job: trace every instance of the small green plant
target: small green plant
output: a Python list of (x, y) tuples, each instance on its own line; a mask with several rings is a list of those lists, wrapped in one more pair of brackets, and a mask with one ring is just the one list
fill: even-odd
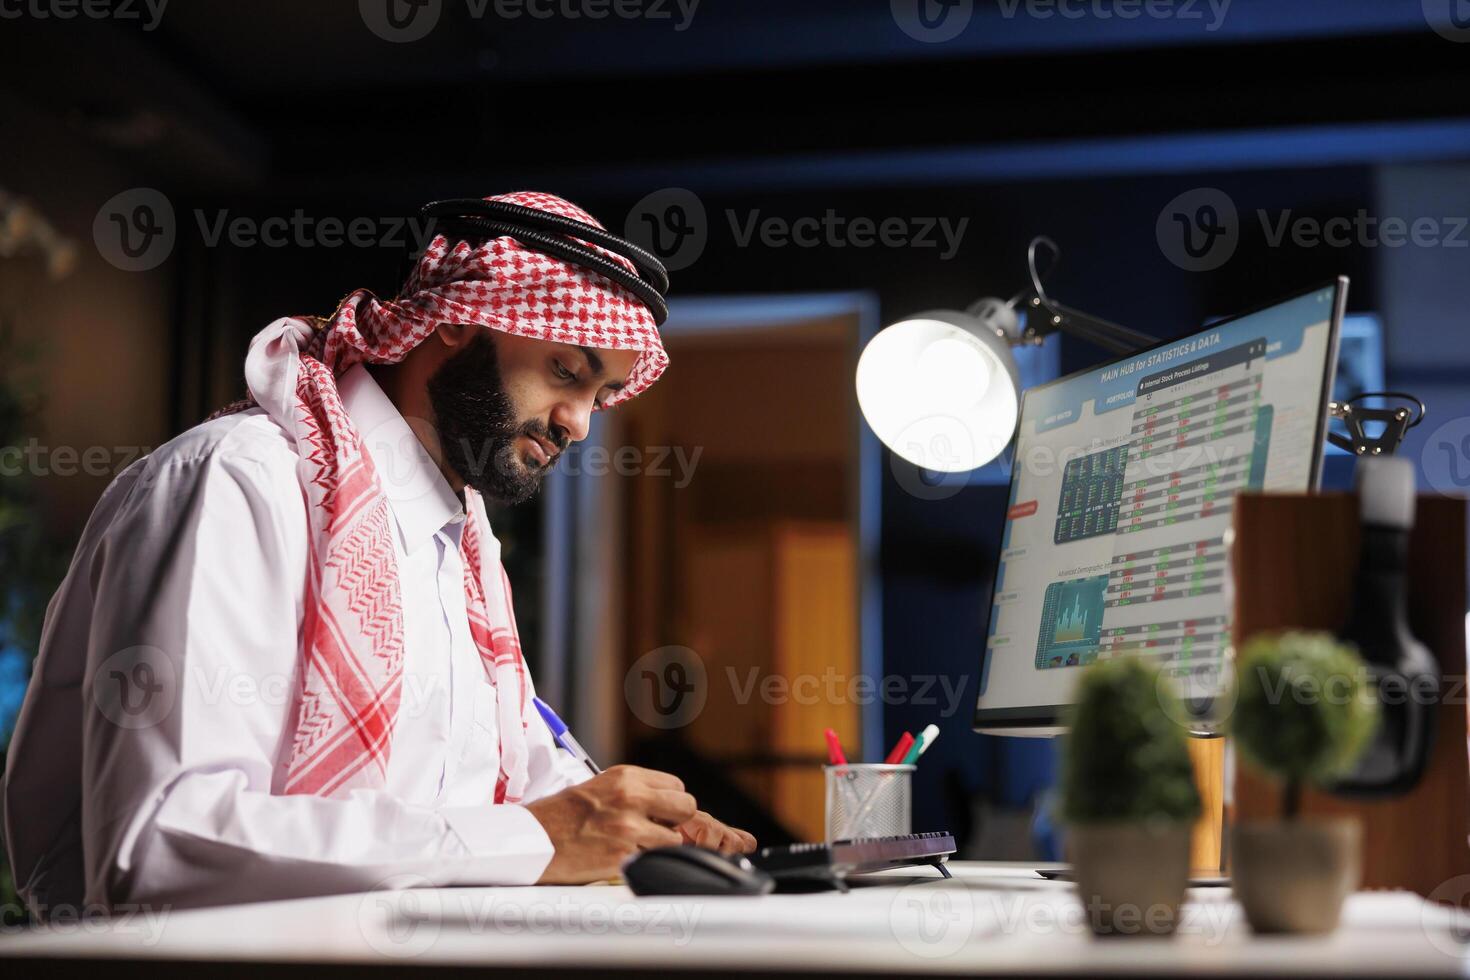
[(1365, 664), (1354, 649), (1321, 632), (1287, 632), (1257, 636), (1245, 645), (1237, 659), (1237, 700), (1230, 728), (1245, 762), (1283, 782), (1283, 817), (1289, 820), (1297, 816), (1304, 784), (1323, 784), (1353, 767), (1377, 727), (1378, 705)]
[(1200, 801), (1187, 748), (1187, 734), (1173, 719), (1184, 715), (1167, 683), (1163, 683), (1156, 667), (1136, 657), (1126, 656), (1098, 661), (1086, 668), (1078, 682), (1077, 698), (1067, 715), (1069, 733), (1063, 754), (1061, 783), (1064, 819), (1073, 823), (1173, 821), (1192, 821), (1200, 813)]

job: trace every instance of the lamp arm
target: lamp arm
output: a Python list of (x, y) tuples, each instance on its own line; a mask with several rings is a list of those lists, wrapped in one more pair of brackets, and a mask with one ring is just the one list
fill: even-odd
[(1027, 323), (1023, 338), (1026, 342), (1037, 343), (1045, 336), (1054, 332), (1061, 332), (1087, 341), (1111, 353), (1125, 355), (1158, 344), (1158, 338), (1085, 313), (1039, 295), (1033, 291), (1026, 299)]
[[(1028, 312), (1027, 327), (1021, 338), (1022, 342), (1037, 343), (1047, 334), (1058, 331), (1086, 340), (1114, 354), (1125, 355), (1157, 344), (1160, 340), (1151, 336), (1075, 310), (1057, 302), (1047, 295), (1042, 281), (1055, 270), (1062, 254), (1060, 248), (1050, 237), (1038, 235), (1028, 244), (1027, 255), (1030, 290), (1024, 291), (1007, 305), (1012, 307), (1023, 298)], [(1038, 250), (1043, 246), (1051, 252), (1051, 261), (1044, 273), (1038, 266)]]

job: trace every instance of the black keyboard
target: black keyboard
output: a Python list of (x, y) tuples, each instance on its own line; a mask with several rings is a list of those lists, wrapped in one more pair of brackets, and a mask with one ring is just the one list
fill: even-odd
[(863, 838), (820, 843), (803, 843), (763, 848), (749, 858), (752, 864), (777, 879), (809, 877), (838, 877), (914, 865), (933, 865), (943, 871), (942, 864), (957, 850), (952, 835), (943, 831), (887, 837)]

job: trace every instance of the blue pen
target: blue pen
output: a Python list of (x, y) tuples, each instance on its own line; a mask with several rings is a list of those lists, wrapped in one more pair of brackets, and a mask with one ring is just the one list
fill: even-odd
[(595, 775), (601, 774), (601, 770), (571, 734), (568, 727), (550, 707), (538, 697), (532, 697), (535, 706), (550, 730), (556, 742), (576, 759), (582, 762)]

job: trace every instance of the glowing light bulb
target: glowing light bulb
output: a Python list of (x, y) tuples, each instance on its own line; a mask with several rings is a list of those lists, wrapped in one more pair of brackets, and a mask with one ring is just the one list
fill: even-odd
[(963, 312), (939, 310), (902, 320), (877, 333), (866, 345), (857, 365), (855, 384), (859, 406), (872, 431), (898, 457), (931, 471), (963, 473), (993, 460), (1011, 439), (1016, 424), (1019, 390), (1015, 365), (1005, 336)]
[(988, 391), (991, 381), (991, 368), (983, 352), (972, 343), (964, 339), (944, 337), (927, 344), (918, 357), (917, 374), (924, 379), (924, 397), (938, 410), (957, 411), (975, 405)]

